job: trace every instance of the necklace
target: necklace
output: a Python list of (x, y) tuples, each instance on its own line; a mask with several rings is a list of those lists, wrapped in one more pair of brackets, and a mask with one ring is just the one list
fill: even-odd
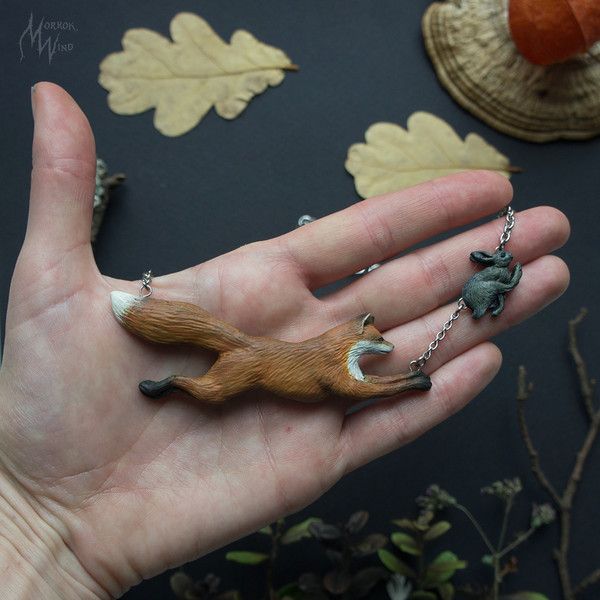
[(511, 206), (507, 206), (498, 216), (506, 216), (504, 227), (500, 237), (500, 241), (493, 254), (482, 251), (472, 252), (470, 256), (471, 261), (485, 265), (486, 268), (472, 276), (463, 287), (461, 296), (457, 301), (457, 308), (450, 316), (424, 352), (417, 358), (410, 362), (409, 368), (414, 371), (419, 370), (425, 365), (460, 315), (465, 309), (470, 308), (473, 319), (480, 319), (488, 309), (493, 317), (499, 316), (504, 307), (504, 295), (511, 290), (518, 284), (522, 274), (522, 267), (518, 262), (512, 271), (508, 267), (513, 258), (511, 254), (504, 249), (510, 239), (515, 223), (514, 211)]
[[(509, 267), (513, 257), (505, 248), (515, 224), (515, 213), (508, 205), (499, 216), (506, 216), (499, 244), (492, 253), (476, 250), (469, 255), (471, 260), (485, 267), (466, 282), (453, 312), (424, 352), (410, 363), (408, 372), (387, 376), (363, 374), (358, 361), (364, 354), (388, 354), (394, 346), (386, 341), (374, 325), (373, 314), (364, 313), (313, 338), (300, 342), (288, 342), (249, 335), (192, 303), (153, 298), (152, 271), (144, 271), (138, 296), (118, 291), (111, 292), (113, 312), (120, 323), (130, 332), (148, 341), (166, 344), (190, 344), (218, 353), (218, 358), (206, 374), (195, 378), (173, 375), (159, 381), (146, 380), (139, 383), (139, 389), (147, 396), (158, 397), (177, 388), (203, 402), (220, 404), (247, 390), (260, 389), (278, 396), (305, 402), (316, 402), (335, 396), (359, 400), (393, 396), (409, 390), (428, 390), (431, 386), (431, 379), (421, 371), (464, 310), (471, 309), (473, 319), (479, 319), (489, 310), (494, 318), (504, 309), (504, 296), (518, 284), (522, 274), (521, 265), (517, 263), (511, 271)], [(315, 219), (305, 214), (297, 223), (301, 226)], [(364, 275), (381, 265), (375, 264), (354, 274)]]

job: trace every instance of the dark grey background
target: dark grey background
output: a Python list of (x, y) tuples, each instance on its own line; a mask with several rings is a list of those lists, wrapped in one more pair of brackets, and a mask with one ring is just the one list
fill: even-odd
[[(334, 521), (361, 507), (372, 513), (369, 529), (390, 532), (389, 519), (413, 512), (413, 498), (434, 481), (449, 489), (480, 516), (494, 536), (499, 518), (498, 504), (479, 495), (480, 486), (503, 477), (521, 476), (525, 484), (522, 513), (515, 516), (516, 528), (528, 527), (528, 502), (547, 500), (529, 473), (528, 460), (517, 430), (514, 396), (517, 364), (525, 363), (537, 389), (528, 407), (531, 428), (547, 471), (561, 488), (586, 429), (566, 351), (566, 321), (584, 304), (592, 310), (581, 332), (581, 344), (596, 375), (599, 285), (598, 236), (600, 174), (599, 163), (600, 141), (538, 145), (519, 141), (495, 132), (456, 105), (438, 83), (421, 43), (420, 20), (429, 0), (343, 0), (181, 1), (77, 2), (62, 0), (52, 2), (3, 0), (1, 7), (0, 61), (2, 92), (0, 103), (3, 199), (0, 205), (0, 304), (4, 315), (12, 270), (23, 238), (26, 223), (31, 153), (30, 85), (46, 79), (64, 86), (86, 112), (95, 133), (98, 153), (113, 170), (127, 173), (127, 182), (115, 196), (98, 239), (96, 254), (100, 269), (109, 275), (135, 279), (148, 265), (158, 274), (182, 269), (251, 241), (272, 237), (293, 228), (301, 213), (320, 216), (348, 206), (359, 198), (343, 166), (348, 146), (362, 140), (367, 126), (379, 120), (403, 124), (414, 110), (428, 110), (451, 122), (461, 136), (475, 130), (526, 170), (513, 178), (517, 210), (543, 203), (560, 207), (572, 221), (572, 239), (560, 253), (572, 269), (571, 289), (550, 308), (496, 340), (504, 352), (504, 364), (496, 380), (465, 410), (410, 445), (350, 475), (290, 523), (312, 514)], [(144, 26), (167, 35), (170, 18), (183, 9), (201, 14), (226, 40), (236, 28), (246, 28), (265, 42), (284, 49), (301, 70), (287, 75), (282, 85), (253, 100), (241, 118), (229, 123), (211, 112), (198, 127), (182, 137), (169, 139), (152, 128), (152, 111), (131, 118), (113, 114), (106, 105), (107, 92), (97, 84), (98, 66), (105, 55), (121, 49), (120, 39), (127, 28)], [(598, 502), (600, 455), (595, 448), (577, 499), (573, 524), (572, 571), (576, 580), (600, 565)], [(558, 599), (559, 588), (550, 553), (557, 537), (550, 527), (534, 536), (521, 551), (520, 572), (508, 579), (507, 589), (534, 589)], [(62, 34), (74, 50), (57, 55), (51, 63), (27, 50), (21, 63), (18, 41), (32, 11), (36, 22), (41, 18), (72, 22), (78, 31)], [(241, 586), (250, 598), (258, 597), (257, 570), (225, 562), (221, 550), (186, 568), (197, 577), (211, 570), (222, 575), (227, 587)], [(486, 568), (475, 566), (484, 550), (477, 536), (460, 515), (453, 514), (454, 530), (439, 547), (455, 549), (486, 576)], [(280, 584), (311, 568), (321, 568), (310, 541), (292, 552), (276, 576)], [(138, 586), (127, 594), (128, 599), (171, 597), (166, 575)], [(233, 548), (258, 548), (265, 540), (253, 538), (233, 544)]]

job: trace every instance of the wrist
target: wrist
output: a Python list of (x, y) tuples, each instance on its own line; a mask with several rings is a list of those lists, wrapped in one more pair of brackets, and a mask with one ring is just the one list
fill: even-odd
[(2, 597), (8, 600), (19, 599), (42, 598), (46, 600), (71, 600), (80, 599), (93, 600), (110, 598), (87, 574), (56, 528), (49, 525), (40, 515), (33, 502), (26, 499), (26, 495), (17, 491), (17, 487), (4, 470), (0, 470), (0, 571), (2, 575)]
[(0, 571), (3, 576), (3, 597), (8, 600), (38, 598), (53, 600), (77, 598), (74, 590), (61, 581), (50, 555), (35, 547), (30, 544), (23, 544), (19, 541), (11, 539), (3, 533), (0, 537)]

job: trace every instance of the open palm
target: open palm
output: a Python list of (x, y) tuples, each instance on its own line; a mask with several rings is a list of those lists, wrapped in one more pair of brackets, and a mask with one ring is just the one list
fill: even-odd
[[(137, 381), (177, 374), (199, 375), (210, 366), (211, 356), (195, 349), (164, 347), (144, 342), (126, 332), (111, 314), (110, 292), (115, 289), (138, 293), (139, 283), (103, 277), (96, 267), (89, 242), (96, 150), (88, 122), (71, 97), (58, 86), (44, 82), (36, 86), (32, 185), (28, 228), (11, 285), (0, 387), (0, 490), (8, 490), (22, 516), (56, 554), (75, 597), (118, 596), (136, 582), (210, 551), (310, 503), (347, 472), (406, 443), (463, 406), (488, 383), (500, 367), (500, 352), (485, 339), (529, 316), (560, 295), (567, 285), (568, 271), (560, 259), (544, 255), (562, 245), (568, 236), (568, 223), (561, 213), (545, 206), (520, 213), (510, 250), (525, 265), (523, 278), (500, 318), (474, 322), (464, 315), (426, 367), (434, 388), (375, 403), (357, 412), (338, 398), (322, 404), (303, 404), (259, 394), (246, 394), (221, 406), (201, 405), (178, 391), (157, 402), (138, 392)], [(390, 356), (365, 362), (365, 369), (383, 374), (406, 370), (409, 361), (420, 354), (452, 311), (452, 301), (474, 269), (467, 259), (473, 249), (494, 249), (501, 226), (498, 220), (397, 258), (334, 293), (317, 300), (313, 291), (368, 265), (389, 258), (438, 233), (494, 213), (511, 200), (511, 187), (504, 178), (483, 171), (456, 175), (393, 194), (364, 201), (279, 238), (253, 243), (200, 265), (153, 280), (156, 297), (191, 301), (248, 333), (295, 341), (308, 338), (365, 311), (376, 315), (376, 325), (397, 348)]]

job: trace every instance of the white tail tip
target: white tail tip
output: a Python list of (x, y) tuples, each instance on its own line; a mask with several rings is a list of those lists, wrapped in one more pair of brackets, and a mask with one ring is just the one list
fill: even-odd
[(122, 320), (125, 314), (132, 304), (138, 301), (137, 297), (131, 294), (125, 292), (119, 291), (112, 291), (111, 294), (112, 309), (117, 319)]

